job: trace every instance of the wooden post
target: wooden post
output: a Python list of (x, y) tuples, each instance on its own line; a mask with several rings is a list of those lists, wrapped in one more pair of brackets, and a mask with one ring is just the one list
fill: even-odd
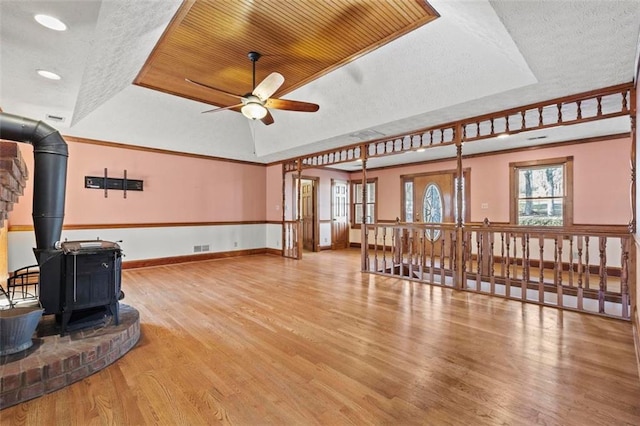
[(362, 160), (362, 206), (361, 229), (361, 271), (368, 271), (368, 234), (366, 217), (367, 219), (367, 179), (366, 166), (367, 160), (366, 149), (366, 145), (361, 145), (360, 157)]
[(630, 167), (631, 175), (630, 192), (631, 214), (631, 219), (629, 226), (630, 233), (635, 234), (636, 230), (636, 186), (636, 148), (637, 138), (636, 131), (637, 133), (636, 104), (636, 87), (630, 89), (630, 100), (631, 140)]
[(286, 201), (286, 163), (282, 163), (282, 203), (281, 208), (282, 212), (281, 245), (281, 255), (285, 257), (286, 243), (286, 217), (285, 213)]
[(464, 274), (463, 268), (465, 263), (463, 257), (463, 222), (462, 211), (463, 195), (462, 197), (463, 183), (462, 154), (462, 123), (456, 124), (454, 139), (455, 139), (457, 162), (457, 169), (456, 173), (457, 177), (456, 193), (457, 207), (456, 212), (457, 216), (456, 227), (456, 240), (458, 243), (456, 249), (456, 268), (457, 272), (455, 275), (454, 286), (456, 289), (460, 289), (464, 286), (462, 281)]
[(297, 161), (297, 178), (296, 205), (296, 223), (297, 233), (296, 231), (297, 239), (297, 259), (302, 259), (303, 243), (302, 227), (301, 204), (301, 182), (302, 166), (302, 162), (299, 158)]

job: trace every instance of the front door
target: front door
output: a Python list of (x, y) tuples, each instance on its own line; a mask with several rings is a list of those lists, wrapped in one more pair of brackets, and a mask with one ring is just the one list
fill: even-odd
[[(454, 171), (444, 171), (414, 176), (413, 181), (414, 221), (425, 223), (453, 223), (455, 219), (455, 188), (456, 176)], [(447, 252), (451, 246), (451, 236), (438, 230), (427, 230), (423, 244), (423, 252), (428, 256), (446, 257), (451, 255)], [(419, 251), (418, 242), (414, 236), (413, 247), (414, 252)], [(408, 247), (408, 241), (405, 241), (404, 247)]]
[(348, 185), (346, 181), (334, 180), (332, 178), (332, 249), (343, 249), (348, 247), (349, 242), (348, 233), (349, 235), (348, 216)]

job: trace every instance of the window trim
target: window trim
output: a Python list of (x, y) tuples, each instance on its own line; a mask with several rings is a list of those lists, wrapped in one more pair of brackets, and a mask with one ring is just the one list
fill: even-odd
[[(355, 189), (355, 185), (362, 184), (362, 179), (351, 179), (350, 182), (350, 188), (349, 186), (350, 194), (350, 223), (352, 228), (357, 229), (361, 229), (361, 222), (362, 218), (355, 218), (356, 205), (355, 196), (357, 191)], [(376, 221), (379, 220), (378, 213), (378, 195), (379, 191), (378, 184), (378, 178), (376, 177), (374, 178), (368, 178), (366, 181), (367, 184), (371, 183), (375, 183), (375, 198), (373, 203), (374, 207), (374, 213)], [(359, 204), (365, 204), (363, 203), (356, 203)]]
[[(545, 159), (509, 163), (510, 206), (509, 223), (513, 225), (518, 225), (518, 196), (519, 192), (518, 183), (518, 170), (524, 168), (530, 168), (543, 166), (562, 165), (564, 170), (563, 181), (563, 223), (562, 227), (573, 226), (573, 156), (566, 157), (560, 157)], [(539, 225), (545, 227), (556, 227), (551, 225)]]

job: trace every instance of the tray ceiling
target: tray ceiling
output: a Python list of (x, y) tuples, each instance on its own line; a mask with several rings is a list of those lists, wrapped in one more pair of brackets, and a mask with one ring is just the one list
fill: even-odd
[(304, 85), (349, 62), (437, 18), (439, 14), (423, 0), (399, 0), (379, 2), (345, 0), (297, 2), (294, 7), (287, 1), (263, 1), (259, 2), (186, 0), (181, 6), (134, 82), (141, 86), (218, 106), (227, 106), (238, 102), (234, 98), (187, 83), (185, 77), (240, 96), (252, 91), (252, 65), (246, 54), (250, 51), (257, 51), (263, 55), (256, 65), (256, 84), (274, 70), (285, 76), (285, 82), (277, 93), (280, 96)]

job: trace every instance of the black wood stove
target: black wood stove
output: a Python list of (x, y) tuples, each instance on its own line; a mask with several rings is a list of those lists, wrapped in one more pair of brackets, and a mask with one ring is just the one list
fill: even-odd
[(121, 295), (121, 250), (117, 243), (105, 241), (71, 241), (60, 243), (64, 214), (68, 150), (67, 144), (57, 130), (43, 122), (0, 112), (0, 139), (31, 143), (34, 149), (33, 202), (32, 212), (36, 242), (34, 250), (40, 271), (39, 284), (40, 301), (46, 314), (55, 314), (63, 335), (67, 329), (83, 327), (111, 316), (118, 323), (118, 301)]
[(60, 326), (61, 335), (69, 329), (81, 328), (105, 321), (109, 317), (113, 317), (115, 324), (119, 324), (119, 308), (118, 301), (121, 297), (121, 265), (122, 253), (118, 244), (110, 241), (94, 240), (92, 241), (67, 241), (60, 244), (60, 249), (53, 253), (40, 267), (40, 301), (45, 310), (44, 314), (55, 314)]

